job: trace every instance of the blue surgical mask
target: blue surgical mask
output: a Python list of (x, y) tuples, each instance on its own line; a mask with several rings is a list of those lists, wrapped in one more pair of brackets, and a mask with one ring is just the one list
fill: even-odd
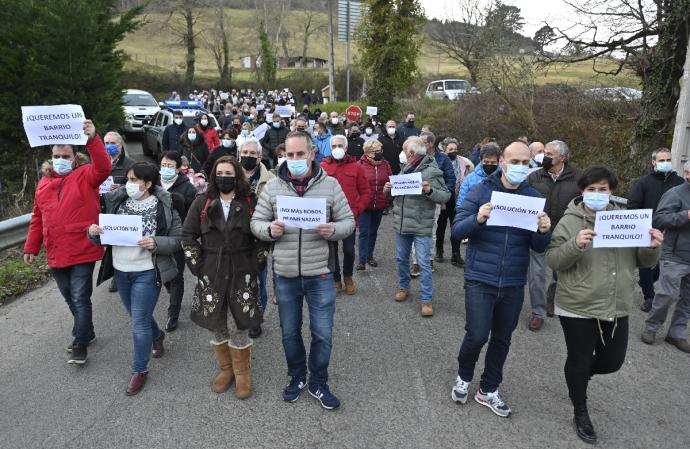
[(249, 130), (245, 129), (242, 129), (241, 131), (241, 135), (244, 136), (248, 136), (249, 134)]
[(119, 146), (113, 143), (109, 143), (105, 145), (108, 155), (112, 157), (116, 156), (119, 152)]
[(196, 133), (188, 133), (188, 137), (191, 142), (195, 141), (197, 137)]
[(299, 160), (287, 160), (287, 165), (288, 169), (293, 176), (298, 177), (302, 177), (306, 175), (309, 169), (308, 161), (305, 159), (301, 159)]
[(272, 126), (275, 128), (280, 128), (280, 122), (274, 122), (273, 121)]
[(583, 192), (583, 201), (588, 208), (594, 211), (600, 211), (605, 210), (609, 203), (610, 195), (608, 194), (593, 192)]
[(530, 170), (529, 166), (525, 165), (521, 165), (507, 164), (507, 169), (505, 175), (508, 181), (513, 185), (518, 185), (522, 183), (526, 178), (529, 174)]
[(61, 175), (66, 175), (70, 173), (73, 169), (73, 161), (61, 158), (59, 159), (53, 159), (53, 167), (54, 171)]
[(168, 181), (173, 179), (177, 174), (176, 170), (170, 167), (161, 167), (160, 172), (159, 172), (161, 177), (164, 181)]
[(672, 162), (668, 161), (670, 162), (658, 162), (656, 165), (656, 170), (663, 173), (667, 173), (671, 171), (672, 171)]

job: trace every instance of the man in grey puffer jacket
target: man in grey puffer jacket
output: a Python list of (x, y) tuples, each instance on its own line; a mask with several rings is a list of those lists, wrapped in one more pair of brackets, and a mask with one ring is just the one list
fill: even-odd
[[(278, 302), (283, 344), (291, 381), (283, 392), (283, 399), (291, 403), (297, 400), (307, 381), (307, 363), (306, 352), (302, 337), (302, 308), (304, 297), (309, 308), (310, 328), (312, 339), (308, 362), (309, 374), (309, 393), (320, 401), (323, 407), (330, 410), (339, 407), (340, 403), (327, 387), (328, 369), (332, 345), (332, 332), (336, 293), (332, 270), (329, 242), (341, 240), (353, 233), (355, 225), (354, 216), (337, 180), (327, 175), (314, 160), (315, 155), (310, 136), (304, 132), (297, 131), (289, 134), (285, 142), (287, 161), (277, 167), (277, 177), (268, 181), (261, 193), (251, 221), (251, 229), (255, 236), (262, 240), (275, 242), (273, 254), (274, 283)], [(326, 198), (327, 223), (318, 225), (314, 230), (289, 227), (277, 219), (277, 199), (278, 195), (308, 198)]]
[[(421, 316), (429, 317), (434, 314), (431, 303), (433, 294), (430, 251), (435, 220), (436, 204), (445, 204), (450, 198), (451, 194), (444, 180), (443, 175), (434, 157), (428, 155), (425, 141), (421, 138), (409, 138), (404, 145), (407, 149), (407, 164), (402, 167), (401, 174), (421, 173), (423, 194), (396, 196), (393, 204), (394, 228), (396, 234), (399, 289), (395, 296), (396, 301), (403, 301), (408, 298), (411, 278), (409, 268), (409, 261), (412, 245), (415, 247), (417, 260), (421, 270)], [(390, 195), (392, 185), (389, 181), (384, 187), (384, 193)]]

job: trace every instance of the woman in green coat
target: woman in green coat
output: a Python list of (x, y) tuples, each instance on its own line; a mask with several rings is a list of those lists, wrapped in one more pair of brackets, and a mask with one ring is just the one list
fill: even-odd
[(597, 165), (584, 171), (577, 183), (583, 195), (572, 200), (562, 218), (554, 230), (551, 242), (546, 251), (547, 265), (558, 273), (558, 284), (555, 297), (555, 312), (559, 317), (563, 330), (568, 352), (564, 370), (570, 397), (574, 407), (574, 422), (578, 436), (587, 443), (596, 443), (597, 437), (587, 411), (586, 396), (589, 379), (595, 374), (606, 374), (616, 372), (623, 364), (627, 350), (628, 328), (628, 317), (631, 307), (634, 285), (633, 277), (637, 267), (654, 267), (659, 257), (663, 234), (655, 229), (650, 229), (651, 243), (650, 248), (592, 248), (596, 211), (620, 209), (609, 201), (609, 195), (617, 188), (617, 177), (608, 169)]

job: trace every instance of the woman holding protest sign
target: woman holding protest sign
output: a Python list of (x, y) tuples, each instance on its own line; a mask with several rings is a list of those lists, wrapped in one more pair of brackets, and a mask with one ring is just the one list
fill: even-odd
[(215, 393), (227, 392), (234, 379), (236, 384), (236, 397), (243, 399), (251, 396), (250, 360), (252, 341), (249, 336), (249, 329), (259, 326), (264, 319), (259, 299), (259, 273), (258, 246), (249, 225), (255, 202), (251, 188), (238, 161), (231, 157), (225, 156), (217, 160), (209, 175), (209, 186), (206, 194), (198, 196), (192, 204), (184, 224), (182, 244), (188, 268), (198, 279), (192, 302), (191, 319), (198, 325), (211, 331), (214, 335), (212, 346), (220, 371), (210, 386)]
[[(126, 395), (135, 395), (142, 389), (147, 379), (150, 356), (157, 358), (162, 357), (165, 334), (158, 326), (152, 315), (159, 297), (161, 285), (172, 280), (178, 272), (173, 254), (178, 250), (181, 233), (180, 219), (173, 207), (170, 194), (159, 185), (159, 168), (147, 162), (138, 162), (127, 172), (127, 184), (104, 195), (107, 214), (141, 217), (141, 237), (136, 246), (111, 245), (107, 248), (98, 276), (98, 284), (114, 276), (118, 287), (118, 292), (131, 320), (133, 345), (132, 375), (126, 391)], [(89, 236), (94, 243), (100, 244), (105, 224), (101, 221), (100, 225), (92, 224), (88, 229)]]
[(555, 296), (555, 312), (559, 317), (563, 330), (568, 352), (564, 370), (570, 398), (574, 407), (574, 422), (578, 436), (587, 443), (597, 442), (597, 436), (589, 417), (586, 403), (588, 382), (593, 375), (613, 373), (619, 370), (625, 359), (628, 335), (628, 318), (632, 301), (634, 284), (633, 279), (637, 267), (650, 267), (656, 265), (664, 235), (657, 229), (650, 229), (651, 247), (593, 248), (594, 230), (596, 212), (616, 210), (620, 208), (609, 201), (610, 194), (617, 188), (617, 178), (608, 168), (595, 166), (584, 171), (577, 183), (582, 195), (572, 200), (562, 218), (554, 230), (551, 242), (546, 251), (546, 259), (550, 268), (557, 272), (559, 281)]

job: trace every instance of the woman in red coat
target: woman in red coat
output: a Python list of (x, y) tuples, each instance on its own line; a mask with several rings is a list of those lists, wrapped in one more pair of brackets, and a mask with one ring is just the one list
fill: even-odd
[[(348, 142), (346, 136), (336, 135), (331, 138), (331, 155), (321, 162), (321, 166), (328, 175), (337, 179), (347, 199), (349, 205), (354, 215), (356, 224), (359, 215), (370, 201), (370, 188), (362, 167), (357, 162), (355, 157), (347, 154), (347, 148)], [(353, 233), (342, 241), (343, 251), (343, 270), (345, 288), (348, 295), (352, 295), (356, 292), (352, 276), (353, 276), (355, 253), (355, 230)], [(338, 242), (333, 242), (336, 251), (334, 277), (337, 294), (342, 291), (341, 272), (338, 251)]]
[(390, 164), (383, 157), (382, 144), (376, 140), (369, 140), (364, 143), (363, 149), (364, 153), (359, 162), (363, 169), (371, 190), (371, 198), (364, 210), (360, 212), (359, 223), (360, 227), (359, 244), (359, 262), (356, 270), (365, 270), (367, 263), (374, 268), (378, 265), (373, 255), (378, 231), (382, 218), (384, 209), (390, 204), (390, 199), (383, 193), (383, 186), (388, 182), (392, 172)]
[(204, 136), (204, 140), (208, 148), (209, 153), (211, 153), (220, 146), (221, 142), (217, 131), (210, 120), (208, 114), (201, 114), (199, 117), (199, 121), (197, 127), (197, 131)]

